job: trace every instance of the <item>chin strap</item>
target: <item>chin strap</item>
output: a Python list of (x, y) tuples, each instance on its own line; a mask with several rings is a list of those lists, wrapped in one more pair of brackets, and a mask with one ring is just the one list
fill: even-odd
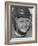
[(25, 37), (27, 33), (30, 29), (31, 26), (30, 25), (26, 32), (23, 32), (18, 29), (18, 30), (17, 34), (18, 33), (22, 36), (20, 37)]

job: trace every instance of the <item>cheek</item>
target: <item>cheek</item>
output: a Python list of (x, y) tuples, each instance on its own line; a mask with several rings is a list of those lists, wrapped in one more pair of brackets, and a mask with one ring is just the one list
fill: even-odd
[(29, 24), (31, 23), (27, 22), (27, 26), (31, 25)]

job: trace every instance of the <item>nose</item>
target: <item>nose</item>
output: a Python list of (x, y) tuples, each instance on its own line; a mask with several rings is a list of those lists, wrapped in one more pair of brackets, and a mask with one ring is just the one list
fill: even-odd
[(27, 23), (24, 21), (24, 22), (25, 27)]
[(23, 27), (27, 27), (27, 24), (25, 23), (24, 22)]
[(26, 26), (26, 23), (23, 24)]

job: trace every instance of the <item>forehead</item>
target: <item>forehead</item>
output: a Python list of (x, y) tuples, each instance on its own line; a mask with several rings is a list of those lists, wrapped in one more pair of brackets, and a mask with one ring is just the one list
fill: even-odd
[(15, 20), (20, 21), (29, 20), (31, 19), (25, 18), (18, 18)]

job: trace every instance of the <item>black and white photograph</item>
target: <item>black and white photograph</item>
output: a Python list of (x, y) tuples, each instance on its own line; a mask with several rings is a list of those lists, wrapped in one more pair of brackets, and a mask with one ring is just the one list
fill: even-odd
[(16, 7), (18, 6), (15, 7), (11, 6), (11, 14), (12, 26), (12, 37), (15, 38), (23, 38), (28, 37), (32, 37), (32, 11), (33, 7), (29, 7), (25, 6), (26, 7), (21, 6), (23, 7), (20, 6)]
[(6, 19), (5, 17), (6, 21), (5, 19), (6, 24), (5, 22), (6, 26), (5, 28), (6, 30), (5, 35), (5, 39), (6, 43), (10, 44), (19, 43), (32, 43), (33, 41), (33, 43), (37, 41), (37, 4), (33, 3), (29, 3), (15, 2), (6, 2), (5, 7), (5, 13), (6, 17), (5, 15)]

